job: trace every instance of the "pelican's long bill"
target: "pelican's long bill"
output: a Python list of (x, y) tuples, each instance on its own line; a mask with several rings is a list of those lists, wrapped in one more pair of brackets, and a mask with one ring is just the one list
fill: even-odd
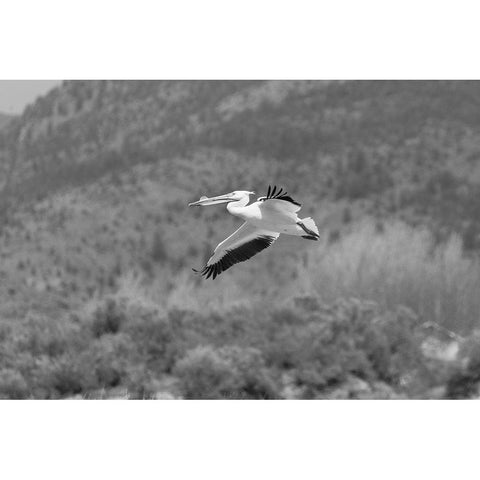
[[(221, 204), (230, 202), (236, 200), (235, 196), (235, 192), (230, 192), (232, 193), (224, 194), (219, 196), (211, 197), (202, 196), (199, 200), (195, 202), (189, 203), (189, 206), (207, 206)], [(253, 194), (255, 192), (249, 192)]]

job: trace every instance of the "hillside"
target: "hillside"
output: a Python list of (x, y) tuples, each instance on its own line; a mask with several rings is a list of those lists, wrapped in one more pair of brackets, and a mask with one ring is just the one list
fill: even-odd
[[(357, 297), (378, 304), (379, 317), (395, 315), (400, 304), (409, 307), (420, 323), (429, 321), (462, 335), (477, 328), (479, 272), (475, 257), (480, 247), (480, 83), (476, 82), (132, 81), (67, 81), (34, 103), (0, 130), (0, 273), (1, 323), (5, 337), (30, 338), (47, 357), (57, 358), (49, 346), (60, 335), (63, 350), (78, 332), (103, 341), (101, 349), (124, 348), (110, 345), (111, 325), (105, 307), (113, 294), (117, 319), (126, 317), (128, 335), (136, 342), (137, 309), (159, 322), (171, 317), (177, 309), (195, 312), (193, 324), (186, 326), (185, 336), (208, 313), (228, 317), (238, 306), (256, 316), (263, 302), (292, 302), (307, 295), (327, 309), (342, 297)], [(245, 188), (263, 194), (269, 184), (281, 185), (303, 204), (302, 214), (315, 217), (324, 237), (319, 245), (282, 237), (271, 250), (231, 270), (215, 282), (204, 282), (190, 271), (206, 260), (215, 245), (240, 224), (220, 207), (188, 209), (187, 204), (201, 196)], [(182, 372), (182, 356), (199, 355), (206, 363), (230, 361), (238, 352), (188, 352), (182, 343), (176, 360)], [(97, 314), (106, 322), (106, 337), (82, 330)], [(222, 334), (231, 342), (234, 336), (218, 327), (218, 339), (198, 337), (199, 345), (208, 340), (220, 348)], [(20, 339), (10, 358), (20, 358), (26, 348)], [(421, 335), (405, 341), (417, 350), (423, 342)], [(22, 374), (30, 383), (32, 365), (28, 359)], [(50, 327), (45, 339), (35, 328), (44, 323)], [(255, 346), (270, 361), (270, 345)], [(276, 382), (284, 361), (273, 360)], [(303, 311), (305, 329), (318, 328)], [(77, 390), (69, 387), (64, 391), (42, 395), (67, 395)], [(275, 331), (273, 313), (265, 337)], [(151, 375), (149, 355), (141, 368)], [(256, 363), (258, 353), (247, 351), (247, 357)], [(77, 352), (86, 356), (87, 342)], [(387, 381), (376, 372), (372, 379)], [(389, 329), (390, 340), (399, 332)], [(401, 394), (411, 395), (418, 385)], [(393, 395), (400, 388), (396, 377)], [(18, 331), (10, 326), (21, 320)], [(140, 355), (135, 343), (132, 356)], [(171, 374), (172, 363), (162, 374)], [(124, 300), (135, 312), (125, 310)]]
[[(136, 164), (168, 164), (175, 184), (198, 170), (208, 170), (208, 182), (196, 186), (195, 195), (217, 189), (221, 191), (236, 188), (242, 183), (254, 183), (247, 188), (265, 189), (266, 177), (287, 185), (290, 191), (311, 191), (311, 201), (330, 200), (336, 202), (345, 200), (364, 211), (381, 216), (397, 215), (415, 223), (428, 223), (440, 234), (455, 230), (463, 234), (470, 249), (478, 246), (479, 227), (476, 213), (480, 200), (479, 84), (475, 82), (191, 82), (76, 82), (66, 82), (28, 108), (0, 137), (3, 180), (0, 197), (4, 212), (12, 198), (28, 201), (38, 199), (68, 185), (83, 185), (108, 173), (132, 168)], [(226, 162), (220, 173), (213, 170), (209, 156), (215, 156)], [(205, 160), (187, 161), (200, 152)], [(235, 167), (225, 159), (236, 157)], [(258, 176), (249, 175), (253, 167)]]

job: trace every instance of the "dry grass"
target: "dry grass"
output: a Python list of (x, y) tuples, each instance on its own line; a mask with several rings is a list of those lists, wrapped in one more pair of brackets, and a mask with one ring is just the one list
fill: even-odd
[[(202, 277), (193, 274), (192, 270), (184, 270), (179, 273), (173, 268), (166, 266), (162, 269), (162, 274), (150, 279), (140, 272), (129, 271), (120, 277), (117, 283), (117, 291), (109, 297), (128, 305), (137, 305), (149, 310), (156, 310), (164, 313), (174, 309), (188, 310), (197, 312), (212, 311), (224, 311), (233, 307), (248, 306), (258, 299), (251, 296), (246, 298), (242, 291), (241, 286), (229, 277), (224, 277), (222, 282), (205, 281)], [(101, 296), (95, 296), (85, 305), (84, 313), (91, 314), (101, 300)]]
[(337, 298), (350, 296), (374, 300), (389, 310), (400, 304), (410, 307), (426, 321), (433, 321), (456, 332), (465, 332), (479, 326), (480, 298), (480, 266), (478, 260), (464, 255), (460, 238), (454, 235), (444, 244), (435, 245), (432, 237), (427, 230), (413, 228), (401, 223), (391, 223), (380, 233), (371, 222), (365, 222), (333, 244), (321, 246), (318, 250), (311, 252), (305, 267), (301, 267), (299, 274), (300, 288), (309, 293), (317, 293), (324, 301), (331, 301)]

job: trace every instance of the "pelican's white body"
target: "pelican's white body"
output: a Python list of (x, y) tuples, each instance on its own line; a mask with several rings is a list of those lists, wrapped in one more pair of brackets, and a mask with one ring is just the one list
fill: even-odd
[(301, 207), (281, 200), (270, 200), (267, 202), (257, 201), (253, 204), (247, 205), (249, 200), (248, 195), (241, 200), (227, 204), (227, 209), (230, 213), (243, 219), (249, 224), (258, 228), (270, 231), (289, 235), (304, 236), (306, 232), (297, 223), (302, 222), (309, 228), (318, 233), (318, 231), (312, 220), (313, 226), (309, 225), (311, 218), (300, 219), (297, 214)]

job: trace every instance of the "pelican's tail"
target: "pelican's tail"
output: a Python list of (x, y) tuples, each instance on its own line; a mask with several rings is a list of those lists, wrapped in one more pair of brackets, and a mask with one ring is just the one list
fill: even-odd
[(311, 217), (308, 217), (300, 220), (302, 225), (303, 225), (305, 232), (309, 235), (319, 238), (319, 231), (314, 221)]

